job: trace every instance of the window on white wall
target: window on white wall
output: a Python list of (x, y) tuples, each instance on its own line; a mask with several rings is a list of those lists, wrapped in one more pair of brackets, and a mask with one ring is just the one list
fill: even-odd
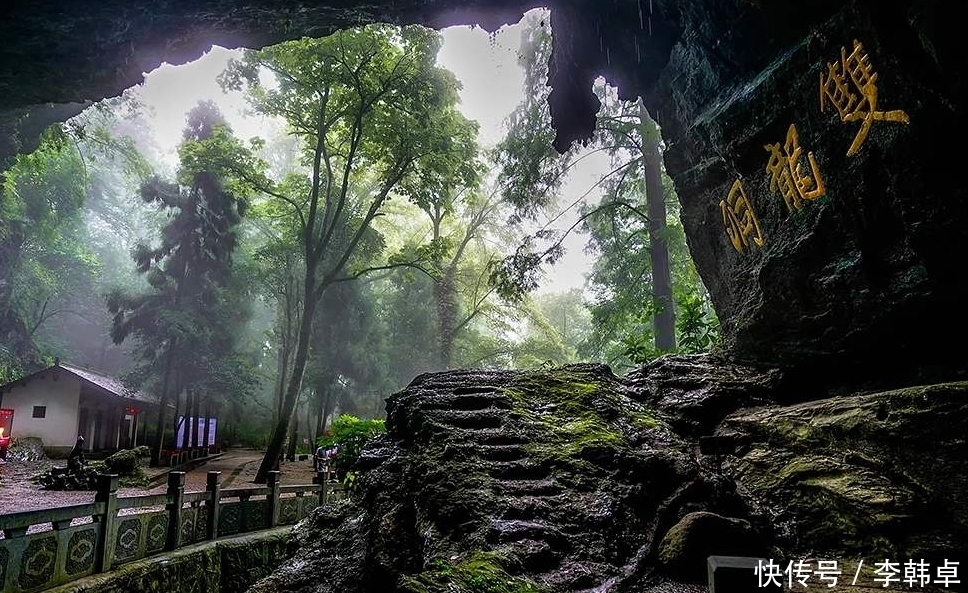
[(46, 406), (33, 406), (33, 411), (32, 418), (46, 418)]

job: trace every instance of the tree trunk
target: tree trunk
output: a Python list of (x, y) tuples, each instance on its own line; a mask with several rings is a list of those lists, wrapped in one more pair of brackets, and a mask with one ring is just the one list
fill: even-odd
[(155, 428), (155, 441), (152, 447), (152, 452), (150, 462), (150, 467), (158, 467), (164, 442), (164, 434), (166, 410), (170, 400), (169, 389), (170, 378), (173, 359), (174, 342), (169, 347), (163, 380), (158, 412)]
[(329, 388), (329, 384), (326, 380), (321, 378), (317, 385), (317, 392), (320, 403), (320, 414), (317, 423), (316, 440), (324, 435), (326, 431), (327, 420), (332, 411), (331, 392)]
[(185, 391), (185, 402), (183, 419), (183, 430), (181, 442), (181, 447), (184, 451), (190, 448), (191, 440), (191, 426), (190, 417), (193, 399), (194, 390), (190, 388)]
[(646, 198), (649, 221), (649, 233), (652, 279), (653, 302), (656, 312), (653, 318), (655, 345), (658, 350), (663, 352), (675, 350), (676, 346), (675, 323), (675, 307), (672, 290), (670, 260), (667, 239), (666, 209), (661, 174), (661, 139), (657, 125), (652, 119), (640, 98), (639, 104), (640, 116), (640, 133), (642, 141)]
[(202, 396), (193, 390), (192, 404), (193, 402), (191, 415), (192, 421), (192, 427), (191, 425), (192, 433), (191, 444), (192, 448), (198, 448), (200, 444), (199, 423), (198, 423), (200, 412), (200, 407)]
[(210, 398), (206, 397), (205, 416), (205, 420), (202, 446), (206, 449), (206, 454), (208, 451), (209, 443), (211, 435), (210, 433), (211, 427), (210, 428), (212, 407)]
[(325, 434), (326, 430), (327, 422), (331, 425), (331, 421), (329, 419), (334, 410), (334, 404), (331, 391), (327, 388), (324, 400), (323, 415), (323, 429), (322, 434)]
[(286, 390), (282, 412), (275, 425), (268, 444), (267, 449), (254, 481), (256, 483), (266, 483), (268, 472), (275, 468), (283, 446), (299, 392), (309, 353), (309, 345), (316, 301), (313, 291), (316, 286), (315, 274), (309, 271), (315, 266), (315, 262), (307, 262), (307, 276), (304, 289), (305, 293), (305, 307), (300, 322), (297, 347), (290, 380)]
[[(288, 360), (289, 356), (288, 337), (284, 336), (281, 341), (279, 353), (277, 369), (278, 375), (278, 382), (276, 390), (277, 395), (276, 408), (277, 420), (282, 414), (284, 399), (285, 379), (288, 369)], [(287, 327), (285, 331), (288, 335), (289, 328)]]
[(291, 462), (296, 460), (297, 441), (299, 434), (298, 428), (299, 422), (298, 400), (297, 402), (297, 406), (293, 414), (292, 420), (290, 423), (290, 427), (288, 439), (288, 444), (286, 448), (286, 459)]
[(325, 391), (321, 392), (319, 388), (321, 383), (317, 385), (316, 396), (317, 410), (316, 425), (312, 444), (312, 448), (315, 449), (316, 442), (323, 433), (325, 414), (324, 416), (325, 407), (323, 399), (325, 396)]
[(448, 370), (452, 368), (453, 360), (453, 350), (455, 334), (455, 326), (457, 322), (458, 308), (455, 281), (452, 274), (448, 272), (441, 278), (433, 280), (433, 289), (437, 311), (438, 327), (438, 360), (442, 370)]

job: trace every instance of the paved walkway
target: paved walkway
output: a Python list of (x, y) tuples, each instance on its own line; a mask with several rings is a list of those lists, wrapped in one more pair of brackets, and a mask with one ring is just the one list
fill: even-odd
[[(263, 451), (244, 449), (232, 449), (201, 463), (196, 462), (185, 465), (186, 469), (165, 467), (148, 469), (149, 478), (152, 482), (151, 493), (165, 492), (168, 480), (164, 476), (170, 471), (186, 471), (185, 492), (206, 490), (208, 471), (221, 471), (220, 484), (222, 488), (256, 487), (253, 480), (263, 459)], [(283, 462), (280, 466), (282, 484), (311, 484), (314, 476), (311, 459), (306, 461)]]
[[(31, 477), (47, 470), (53, 464), (63, 466), (64, 460), (51, 461), (45, 460), (41, 462), (10, 462), (0, 467), (0, 514), (48, 508), (93, 502), (95, 493), (91, 491), (57, 491), (43, 490)], [(208, 471), (221, 471), (220, 482), (223, 488), (250, 487), (261, 486), (252, 482), (263, 457), (262, 451), (243, 449), (229, 449), (218, 457), (187, 470), (185, 492), (205, 491)], [(282, 484), (311, 484), (314, 475), (311, 460), (292, 462), (283, 462), (280, 467)], [(145, 468), (150, 479), (155, 479), (150, 488), (121, 487), (118, 496), (134, 496), (149, 493), (164, 493), (167, 488), (167, 479), (163, 476), (173, 468), (164, 467), (160, 468)]]

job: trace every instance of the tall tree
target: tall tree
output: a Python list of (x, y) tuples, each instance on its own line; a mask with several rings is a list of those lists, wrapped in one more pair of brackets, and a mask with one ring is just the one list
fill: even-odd
[[(602, 222), (621, 220), (637, 229), (627, 237), (630, 242), (644, 245), (639, 259), (616, 252), (616, 267), (634, 266), (637, 270), (633, 292), (641, 299), (635, 317), (649, 316), (651, 328), (635, 325), (653, 340), (654, 345), (645, 348), (639, 338), (630, 340), (635, 359), (676, 350), (676, 303), (673, 272), (679, 266), (670, 255), (670, 240), (680, 238), (669, 226), (669, 212), (676, 212), (675, 196), (663, 175), (661, 134), (643, 104), (618, 100), (616, 91), (601, 81), (595, 88), (602, 108), (598, 112), (596, 134), (587, 145), (574, 147), (559, 159), (546, 144), (535, 144), (550, 132), (550, 116), (531, 98), (526, 98), (510, 118), (508, 135), (497, 150), (503, 178), (508, 179), (505, 195), (518, 211), (520, 218), (531, 217), (542, 211), (556, 211), (555, 197), (571, 167), (592, 154), (603, 153), (609, 155), (611, 166), (595, 185), (604, 196), (599, 204), (580, 208), (579, 220), (564, 230), (550, 228), (551, 222), (524, 241), (517, 251), (495, 268), (494, 279), (502, 294), (510, 298), (520, 298), (538, 285), (540, 266), (558, 261), (561, 255), (563, 238), (580, 226), (590, 229), (598, 228)], [(529, 22), (522, 39), (521, 62), (525, 66), (526, 89), (531, 89), (539, 99), (546, 95), (534, 79), (546, 80), (546, 71), (535, 66), (535, 59), (550, 52), (550, 37), (543, 20)], [(599, 312), (603, 313), (609, 306), (606, 302), (620, 290), (617, 286), (602, 286)], [(688, 261), (689, 256), (684, 243), (671, 249), (671, 253)], [(582, 196), (565, 210), (584, 204)], [(553, 224), (565, 211), (557, 210), (552, 219)], [(690, 310), (690, 319), (695, 320), (695, 308)], [(597, 325), (603, 316), (595, 315)], [(699, 277), (690, 277), (697, 285)], [(623, 284), (621, 291), (631, 287)]]
[[(467, 127), (455, 107), (458, 85), (452, 74), (435, 65), (441, 37), (436, 32), (418, 27), (372, 26), (340, 32), (324, 39), (303, 39), (244, 54), (243, 60), (231, 62), (221, 79), (226, 88), (246, 89), (256, 111), (286, 119), (292, 133), (302, 140), (308, 175), (291, 175), (277, 183), (253, 171), (239, 170), (252, 186), (270, 196), (294, 218), (302, 248), (305, 271), (298, 335), (280, 417), (273, 430), (255, 481), (263, 483), (281, 453), (306, 369), (316, 308), (324, 292), (336, 282), (360, 272), (346, 269), (358, 251), (375, 242), (371, 225), (395, 190), (412, 176), (434, 176), (437, 162), (428, 156), (453, 153), (454, 162), (472, 161), (476, 151), (473, 137), (466, 134)], [(263, 73), (271, 73), (274, 84), (263, 84)]]
[(40, 354), (34, 340), (36, 330), (50, 315), (49, 305), (52, 293), (61, 285), (53, 271), (73, 264), (89, 264), (75, 239), (87, 182), (82, 159), (66, 129), (61, 126), (53, 126), (44, 133), (40, 147), (29, 155), (20, 155), (5, 176), (0, 191), (0, 345), (0, 376), (13, 374), (38, 362)]
[(127, 95), (93, 107), (67, 122), (49, 127), (42, 135), (39, 147), (32, 153), (18, 156), (0, 184), (0, 377), (9, 375), (3, 369), (11, 365), (24, 370), (39, 363), (40, 359), (65, 354), (71, 336), (63, 329), (78, 320), (88, 320), (88, 330), (102, 320), (104, 313), (95, 296), (101, 283), (102, 267), (85, 224), (86, 207), (94, 200), (110, 171), (118, 171), (117, 177), (133, 177), (144, 172), (144, 161), (128, 137), (118, 134), (118, 128), (140, 115), (140, 105)]
[(170, 212), (169, 223), (163, 228), (160, 243), (153, 246), (142, 244), (133, 253), (139, 272), (147, 277), (151, 290), (142, 294), (127, 294), (120, 289), (113, 291), (108, 299), (108, 309), (113, 314), (112, 337), (118, 344), (133, 334), (139, 341), (142, 377), (156, 379), (161, 392), (151, 462), (157, 464), (162, 450), (167, 409), (174, 393), (178, 393), (182, 386), (198, 391), (205, 382), (226, 377), (224, 372), (215, 373), (214, 361), (231, 356), (231, 343), (223, 338), (234, 326), (223, 324), (237, 302), (227, 302), (226, 291), (232, 276), (232, 257), (237, 241), (237, 229), (245, 209), (246, 200), (226, 168), (225, 154), (240, 157), (247, 154), (226, 124), (214, 103), (202, 102), (189, 113), (179, 150), (180, 166), (177, 184), (154, 178), (144, 184), (140, 193), (142, 199)]
[(488, 264), (501, 256), (485, 242), (497, 226), (502, 204), (494, 193), (487, 195), (474, 187), (454, 188), (441, 191), (427, 191), (418, 195), (414, 202), (430, 221), (430, 233), (427, 242), (408, 244), (391, 261), (420, 271), (430, 280), (435, 311), (437, 369), (451, 369), (455, 362), (455, 349), (459, 336), (481, 315), (492, 310), (491, 297), (495, 290), (488, 277)]
[[(663, 180), (662, 141), (658, 126), (640, 100), (635, 103), (618, 100), (615, 89), (599, 83), (597, 90), (602, 106), (598, 116), (598, 130), (593, 144), (611, 156), (612, 170), (600, 183), (604, 194), (602, 202), (596, 209), (585, 209), (585, 215), (591, 217), (614, 217), (617, 210), (620, 216), (631, 214), (646, 226), (648, 268), (649, 297), (654, 348), (657, 352), (673, 352), (676, 348), (675, 302), (673, 294), (667, 210), (674, 207), (675, 193), (667, 191)], [(679, 255), (689, 256), (682, 250)]]

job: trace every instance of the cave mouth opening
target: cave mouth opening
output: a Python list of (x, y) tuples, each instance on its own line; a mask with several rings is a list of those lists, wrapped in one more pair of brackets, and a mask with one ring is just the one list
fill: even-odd
[[(152, 156), (163, 174), (172, 174), (176, 150), (189, 110), (200, 101), (214, 101), (235, 133), (242, 139), (262, 138), (268, 133), (278, 133), (283, 123), (279, 118), (269, 118), (255, 113), (240, 90), (227, 88), (218, 81), (230, 62), (241, 60), (245, 52), (258, 51), (300, 41), (292, 40), (263, 46), (230, 48), (216, 43), (211, 44), (196, 58), (180, 63), (163, 62), (154, 69), (142, 73), (143, 81), (128, 88), (119, 95), (97, 101), (59, 104), (53, 118), (79, 126), (97, 109), (113, 111), (116, 116), (128, 119), (144, 118), (140, 125), (148, 125), (143, 132), (153, 137), (155, 146), (143, 146), (158, 151)], [(444, 21), (479, 23), (464, 25), (453, 25), (432, 29), (442, 37), (436, 63), (456, 75), (460, 89), (459, 108), (480, 126), (479, 138), (482, 146), (491, 147), (499, 141), (509, 113), (521, 102), (523, 95), (520, 56), (523, 30), (528, 22), (550, 29), (550, 9), (542, 7), (528, 10), (514, 23), (502, 12), (462, 12), (447, 16)], [(326, 38), (344, 31), (393, 25), (374, 23), (345, 28), (323, 36), (302, 37), (301, 40)], [(271, 84), (269, 71), (261, 73), (262, 83)]]

